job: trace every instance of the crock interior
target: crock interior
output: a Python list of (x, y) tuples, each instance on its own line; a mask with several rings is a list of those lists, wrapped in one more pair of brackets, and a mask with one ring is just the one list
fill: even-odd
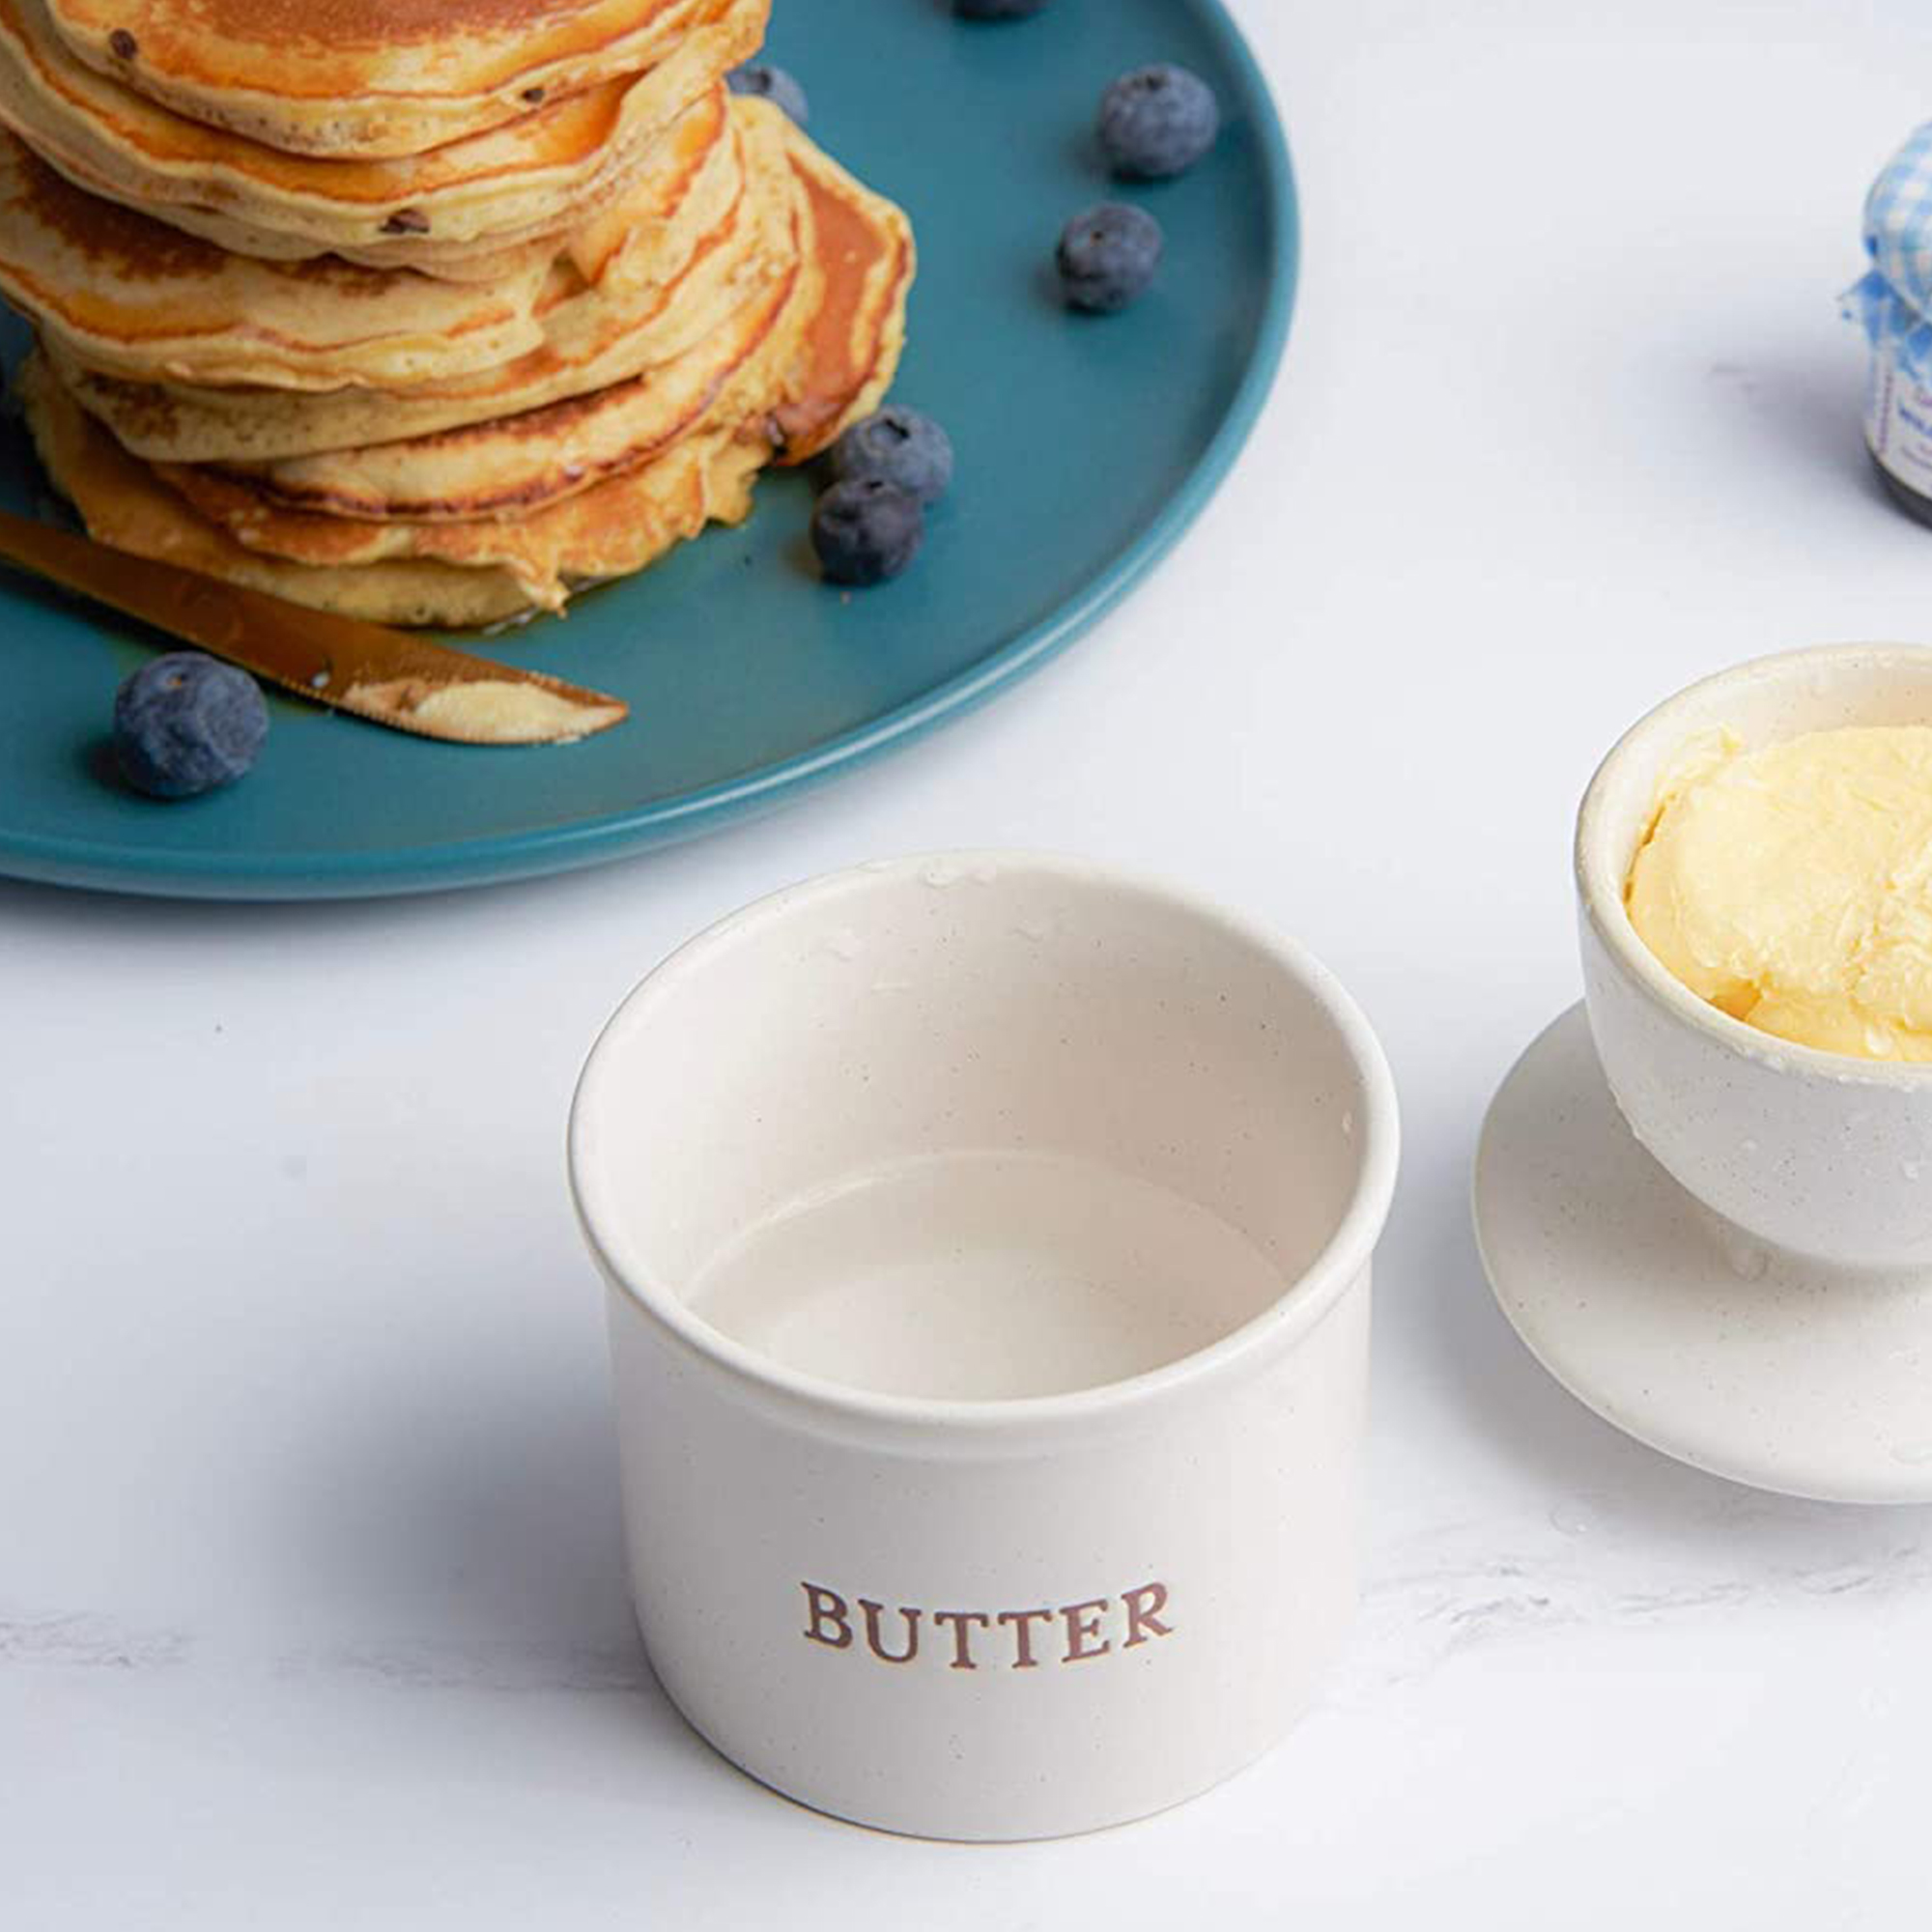
[[(600, 1048), (590, 1148), (607, 1251), (746, 1344), (832, 1380), (896, 1394), (993, 1400), (1089, 1387), (1164, 1365), (1239, 1327), (1283, 1296), (1335, 1234), (1354, 1196), (1370, 1139), (1369, 1094), (1355, 1049), (1322, 992), (1271, 948), (1207, 912), (1047, 861), (943, 862), (848, 874), (766, 904), (678, 956), (633, 999)], [(1095, 1277), (1070, 1286), (1011, 1248), (1070, 1246)]]

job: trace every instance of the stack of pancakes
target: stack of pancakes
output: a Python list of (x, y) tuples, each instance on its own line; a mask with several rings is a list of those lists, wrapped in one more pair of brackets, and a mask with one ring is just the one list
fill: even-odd
[(724, 77), (761, 44), (770, 0), (0, 0), (0, 288), (39, 333), (18, 383), (45, 467), (99, 540), (326, 609), (394, 623), (468, 625), (560, 607), (576, 585), (639, 570), (711, 520), (741, 521), (763, 465), (809, 458), (883, 396), (900, 352), (914, 247), (905, 217), (833, 163), (772, 105), (727, 93)]

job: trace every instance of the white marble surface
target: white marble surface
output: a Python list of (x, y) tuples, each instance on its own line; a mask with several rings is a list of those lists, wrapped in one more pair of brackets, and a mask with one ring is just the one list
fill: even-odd
[[(1707, 668), (1809, 639), (1932, 638), (1932, 538), (1884, 507), (1861, 468), (1859, 347), (1835, 318), (1867, 178), (1926, 106), (1932, 26), (1905, 0), (1244, 1), (1288, 111), (1308, 203), (1305, 294), (1285, 380), (1236, 477), (1174, 561), (1097, 634), (1019, 696), (782, 817), (669, 856), (555, 883), (417, 903), (259, 912), (146, 905), (0, 888), (0, 1922), (27, 1928), (696, 1927), (1321, 1925), (1894, 1927), (1922, 1919), (1923, 1740), (1932, 1711), (1932, 1520), (1779, 1502), (1697, 1476), (1625, 1442), (1542, 1378), (1490, 1305), (1466, 1226), (1465, 1178), (1482, 1105), (1518, 1049), (1577, 992), (1565, 863), (1569, 812), (1597, 753), (1640, 707)], [(753, 1788), (691, 1739), (652, 1687), (630, 1631), (621, 1581), (599, 1304), (563, 1197), (560, 1124), (581, 1050), (634, 977), (697, 923), (782, 880), (885, 850), (994, 841), (1064, 845), (1181, 876), (1295, 930), (1349, 980), (1383, 1030), (1406, 1098), (1409, 1155), (1380, 1278), (1368, 1598), (1353, 1649), (1314, 1717), (1271, 1760), (1195, 1806), (1122, 1833), (1013, 1851), (923, 1847), (827, 1824)]]

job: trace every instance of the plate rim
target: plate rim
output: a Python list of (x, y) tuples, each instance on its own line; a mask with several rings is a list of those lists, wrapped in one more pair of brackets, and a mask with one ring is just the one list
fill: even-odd
[(0, 834), (0, 875), (49, 886), (187, 899), (285, 901), (397, 895), (517, 881), (582, 869), (691, 838), (778, 808), (959, 719), (1038, 668), (1097, 623), (1167, 556), (1211, 500), (1247, 442), (1274, 385), (1290, 335), (1300, 276), (1300, 213), (1295, 175), (1285, 127), (1266, 76), (1225, 0), (1180, 0), (1197, 14), (1235, 78), (1260, 152), (1270, 253), (1267, 292), (1246, 368), (1211, 440), (1151, 522), (1070, 600), (973, 665), (904, 703), (818, 745), (750, 772), (638, 808), (515, 832), (494, 832), (374, 851), (258, 854), (175, 852), (43, 834)]

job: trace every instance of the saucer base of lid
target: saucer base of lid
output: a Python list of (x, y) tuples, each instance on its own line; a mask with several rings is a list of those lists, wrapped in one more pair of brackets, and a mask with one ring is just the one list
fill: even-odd
[(1932, 1277), (1841, 1275), (1732, 1239), (1636, 1143), (1617, 1110), (1599, 1065), (1581, 1006), (1564, 1014), (1533, 1043), (1501, 1086), (1485, 1123), (1476, 1164), (1474, 1199), (1477, 1239), (1497, 1302), (1522, 1340), (1550, 1375), (1599, 1415), (1649, 1446), (1706, 1471), (1764, 1490), (1814, 1499), (1867, 1503), (1932, 1502)]

